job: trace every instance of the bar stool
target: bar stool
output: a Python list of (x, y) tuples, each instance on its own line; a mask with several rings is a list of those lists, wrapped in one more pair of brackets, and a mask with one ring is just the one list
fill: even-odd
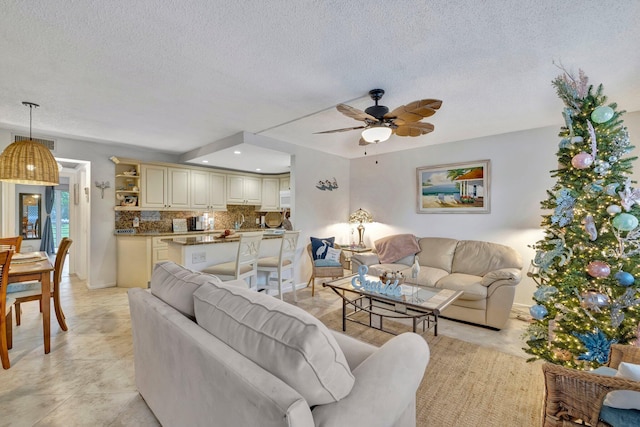
[(238, 250), (236, 260), (210, 266), (202, 270), (203, 273), (211, 274), (217, 276), (223, 281), (227, 281), (237, 279), (244, 279), (249, 278), (249, 287), (251, 287), (251, 278), (255, 276), (257, 288), (257, 264), (259, 253), (260, 244), (263, 236), (263, 231), (258, 232), (244, 232), (240, 234)]
[[(298, 239), (300, 234), (300, 231), (284, 231), (278, 256), (258, 258), (258, 271), (267, 272), (266, 286), (258, 290), (267, 289), (278, 289), (279, 296), (281, 300), (283, 299), (282, 292), (283, 285), (291, 285), (294, 295), (294, 301), (297, 301), (293, 271)], [(286, 272), (290, 273), (285, 277)], [(275, 272), (276, 276), (272, 276)], [(272, 284), (272, 281), (277, 282)]]

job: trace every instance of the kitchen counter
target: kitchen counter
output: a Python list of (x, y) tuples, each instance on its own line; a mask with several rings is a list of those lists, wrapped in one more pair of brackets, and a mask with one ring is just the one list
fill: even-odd
[[(125, 230), (115, 230), (114, 234), (118, 236), (124, 235), (129, 236), (149, 237), (166, 236), (182, 236), (210, 234), (220, 234), (224, 232), (224, 230), (191, 231), (183, 232), (166, 232), (154, 231), (138, 232), (137, 230), (134, 232), (125, 232), (131, 229)], [(262, 231), (269, 232), (269, 230), (276, 230), (274, 229), (264, 229), (257, 228), (253, 229), (241, 229), (236, 232)]]
[[(163, 239), (161, 241), (171, 244), (179, 245), (183, 246), (202, 245), (223, 243), (236, 242), (240, 239), (241, 231), (231, 236), (224, 238), (218, 237), (220, 234), (213, 234), (202, 236), (185, 237), (185, 236)], [(282, 238), (282, 234), (263, 234), (263, 240), (270, 239)]]

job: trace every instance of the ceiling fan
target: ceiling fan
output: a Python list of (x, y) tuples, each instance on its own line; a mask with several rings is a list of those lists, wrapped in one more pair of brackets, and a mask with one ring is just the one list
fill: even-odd
[(374, 100), (375, 105), (367, 108), (363, 111), (344, 104), (337, 104), (336, 109), (343, 114), (351, 118), (364, 122), (363, 126), (352, 127), (319, 132), (315, 134), (332, 133), (363, 129), (359, 145), (364, 145), (386, 141), (394, 133), (398, 136), (408, 136), (415, 137), (432, 132), (435, 128), (432, 124), (419, 121), (435, 114), (442, 104), (442, 100), (428, 99), (417, 100), (389, 111), (388, 107), (377, 104), (386, 91), (382, 89), (374, 89), (369, 92), (370, 97)]

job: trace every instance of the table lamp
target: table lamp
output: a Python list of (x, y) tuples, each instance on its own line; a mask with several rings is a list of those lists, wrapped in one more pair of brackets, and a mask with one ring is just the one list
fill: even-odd
[(358, 209), (349, 216), (349, 223), (358, 223), (359, 242), (358, 245), (360, 247), (365, 247), (363, 240), (364, 233), (364, 229), (363, 223), (369, 223), (373, 222), (372, 215), (366, 211), (362, 209)]

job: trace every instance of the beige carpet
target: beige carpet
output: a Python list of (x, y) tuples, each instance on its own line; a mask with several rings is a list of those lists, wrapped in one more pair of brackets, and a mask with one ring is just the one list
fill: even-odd
[[(441, 335), (435, 338), (430, 330), (424, 335), (430, 347), (431, 357), (425, 374), (417, 393), (417, 427), (484, 426), (515, 426), (519, 427), (540, 426), (543, 404), (544, 382), (540, 363), (527, 363), (524, 359)], [(391, 339), (392, 335), (348, 321), (346, 333), (363, 341), (379, 346)], [(338, 331), (342, 330), (341, 309), (321, 316), (320, 320), (330, 328)], [(400, 323), (385, 321), (385, 327), (397, 333), (409, 331), (409, 327)]]

